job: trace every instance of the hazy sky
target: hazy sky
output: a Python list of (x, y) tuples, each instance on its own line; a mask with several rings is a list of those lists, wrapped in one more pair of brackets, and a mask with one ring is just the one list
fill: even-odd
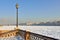
[(41, 21), (45, 21), (49, 20), (47, 21), (52, 20), (60, 20), (60, 0), (0, 0), (0, 23), (3, 23), (7, 21), (7, 23), (11, 23), (15, 22), (16, 12), (15, 4), (18, 3), (19, 5), (19, 21), (21, 22), (25, 22), (29, 20), (30, 21), (38, 22)]

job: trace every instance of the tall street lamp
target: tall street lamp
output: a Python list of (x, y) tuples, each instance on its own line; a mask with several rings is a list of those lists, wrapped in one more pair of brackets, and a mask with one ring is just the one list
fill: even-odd
[(18, 4), (16, 4), (16, 26), (18, 29)]

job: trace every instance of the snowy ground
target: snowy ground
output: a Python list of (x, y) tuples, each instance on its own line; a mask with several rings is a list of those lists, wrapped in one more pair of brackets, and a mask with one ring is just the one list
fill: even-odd
[[(19, 26), (19, 29), (28, 31), (42, 35), (43, 35), (55, 38), (60, 39), (60, 26)], [(0, 30), (15, 30), (13, 29), (17, 26), (2, 26), (1, 28), (0, 26)]]

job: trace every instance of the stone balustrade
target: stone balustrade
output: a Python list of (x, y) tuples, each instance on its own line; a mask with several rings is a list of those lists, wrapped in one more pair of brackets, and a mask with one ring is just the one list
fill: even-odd
[[(16, 30), (5, 31), (6, 32), (0, 33), (0, 38), (7, 38), (8, 39), (9, 37), (11, 37), (11, 36), (22, 36), (20, 38), (22, 38), (23, 40), (59, 40), (59, 39), (56, 39), (51, 37), (47, 37), (48, 36), (40, 35), (40, 34), (33, 33), (28, 31), (20, 30), (19, 29), (16, 29)], [(13, 38), (10, 39), (13, 40)], [(19, 38), (18, 39), (19, 39)]]

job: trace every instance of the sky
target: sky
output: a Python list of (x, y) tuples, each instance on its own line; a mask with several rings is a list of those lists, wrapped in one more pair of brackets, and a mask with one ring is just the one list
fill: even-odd
[(0, 23), (15, 23), (16, 19), (15, 21), (16, 17), (16, 6), (15, 8), (17, 2), (19, 5), (18, 13), (19, 17), (19, 23), (21, 23), (29, 21), (38, 22), (42, 22), (43, 21), (44, 22), (49, 21), (53, 21), (60, 20), (60, 0), (0, 0)]

